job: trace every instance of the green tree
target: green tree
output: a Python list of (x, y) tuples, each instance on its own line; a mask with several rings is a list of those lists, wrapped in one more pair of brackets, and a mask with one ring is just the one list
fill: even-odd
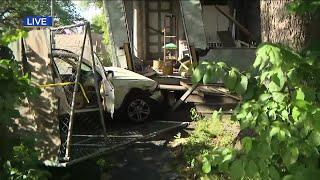
[[(27, 34), (23, 32), (28, 29), (24, 29), (22, 25), (22, 21), (25, 16), (33, 15), (37, 15), (41, 16), (50, 15), (51, 12), (50, 7), (50, 0), (31, 0), (33, 1), (25, 0), (14, 1), (10, 0), (2, 0), (0, 8), (0, 40), (1, 44), (9, 44), (7, 43), (22, 37)], [(71, 0), (67, 0), (63, 1), (54, 1), (54, 15), (56, 19), (55, 26), (71, 24), (79, 20), (82, 20), (76, 12), (75, 6)]]
[(104, 8), (103, 7), (103, 1), (101, 0), (96, 0), (92, 1), (85, 1), (81, 2), (80, 6), (84, 9), (88, 9), (91, 6), (93, 6), (102, 10), (101, 13), (94, 16), (91, 21), (91, 28), (92, 32), (99, 33), (97, 34), (102, 34), (103, 38), (102, 42), (105, 46), (107, 50), (106, 53), (108, 54), (103, 54), (99, 52), (97, 52), (101, 60), (102, 58), (102, 63), (106, 66), (110, 66), (112, 65), (111, 61), (111, 57), (109, 49), (110, 47), (110, 40), (109, 31), (107, 23), (106, 13)]
[(90, 6), (95, 6), (101, 8), (102, 8), (103, 4), (103, 0), (93, 0), (91, 1), (81, 1), (80, 6), (84, 8), (88, 8)]
[[(211, 147), (211, 151), (199, 150), (200, 156), (194, 158), (192, 167), (203, 167), (197, 171), (199, 176), (208, 177), (216, 177), (220, 175), (227, 179), (317, 179), (320, 174), (319, 166), (320, 130), (320, 95), (320, 78), (319, 50), (304, 48), (304, 34), (303, 37), (280, 37), (284, 44), (266, 43), (260, 45), (257, 50), (256, 57), (253, 67), (254, 71), (249, 73), (241, 72), (236, 68), (228, 66), (223, 62), (203, 61), (194, 71), (192, 77), (194, 83), (200, 82), (207, 83), (221, 79), (230, 91), (243, 97), (243, 101), (238, 106), (233, 115), (233, 120), (239, 122), (241, 131), (239, 138), (242, 148)], [(281, 21), (289, 15), (282, 12), (277, 16), (276, 11), (283, 11), (284, 2), (294, 2), (288, 8), (301, 13), (313, 13), (319, 7), (319, 0), (305, 1), (299, 0), (295, 1), (283, 0), (275, 1), (265, 0), (262, 4), (263, 8), (278, 7), (272, 9), (271, 19), (266, 18), (266, 21), (277, 19)], [(297, 31), (290, 31), (295, 29), (288, 21), (281, 25), (294, 34), (304, 31), (302, 19), (290, 19), (290, 21), (298, 21), (302, 23), (296, 26)], [(282, 28), (282, 32), (276, 33), (277, 29), (273, 29), (273, 36), (268, 36), (272, 42), (277, 42), (275, 35), (287, 34)], [(291, 41), (295, 44), (288, 44), (296, 49), (288, 48), (287, 43)], [(313, 2), (317, 7), (309, 7)]]
[(288, 10), (295, 13), (301, 14), (310, 13), (314, 15), (318, 15), (319, 17), (320, 5), (320, 1), (318, 0), (294, 0), (292, 3), (288, 4)]
[(106, 19), (106, 16), (104, 12), (102, 12), (102, 13), (93, 17), (92, 22), (92, 31), (96, 33), (103, 34), (103, 42), (105, 45), (109, 45), (110, 42), (109, 37), (109, 32)]

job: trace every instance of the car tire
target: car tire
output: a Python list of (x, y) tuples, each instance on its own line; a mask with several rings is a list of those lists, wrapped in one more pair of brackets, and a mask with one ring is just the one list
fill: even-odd
[(136, 95), (131, 95), (127, 100), (123, 108), (123, 113), (125, 113), (127, 119), (130, 121), (134, 123), (143, 123), (147, 121), (151, 120), (152, 117), (154, 113), (154, 104), (151, 98), (140, 95), (134, 94)]

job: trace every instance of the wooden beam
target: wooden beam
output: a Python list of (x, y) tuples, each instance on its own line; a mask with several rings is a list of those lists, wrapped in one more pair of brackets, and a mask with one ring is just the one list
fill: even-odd
[[(203, 92), (211, 92), (209, 91), (224, 95), (225, 96), (232, 98), (239, 101), (243, 100), (241, 98), (241, 97), (233, 95), (228, 92), (223, 91), (221, 87), (216, 87), (205, 85), (199, 85), (198, 90), (202, 91)], [(191, 86), (188, 84), (182, 81), (180, 81), (180, 85), (186, 88), (190, 88)]]
[(128, 70), (133, 71), (134, 71), (134, 65), (132, 59), (132, 57), (130, 49), (130, 44), (128, 43), (124, 43), (124, 46), (123, 44), (126, 59), (127, 65)]
[(189, 88), (182, 87), (184, 86), (177, 85), (173, 85), (163, 84), (159, 84), (159, 89), (170, 90), (177, 90), (184, 91), (188, 89)]
[(187, 99), (192, 92), (196, 89), (199, 84), (200, 83), (195, 83), (197, 84), (193, 84), (181, 97), (174, 105), (172, 108), (173, 112), (174, 111)]
[(219, 7), (215, 5), (215, 8), (222, 14), (230, 20), (235, 23), (236, 26), (239, 27), (239, 30), (246, 34), (250, 39), (250, 40), (254, 40), (254, 38), (251, 32), (240, 23), (228, 13), (223, 10)]

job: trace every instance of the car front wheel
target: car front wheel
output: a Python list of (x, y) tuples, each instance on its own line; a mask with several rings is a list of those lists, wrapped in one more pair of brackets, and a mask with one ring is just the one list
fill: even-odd
[(127, 117), (129, 120), (136, 123), (140, 123), (145, 122), (151, 119), (153, 109), (152, 104), (152, 102), (150, 98), (141, 96), (136, 96), (129, 98), (126, 104), (126, 108), (125, 109)]

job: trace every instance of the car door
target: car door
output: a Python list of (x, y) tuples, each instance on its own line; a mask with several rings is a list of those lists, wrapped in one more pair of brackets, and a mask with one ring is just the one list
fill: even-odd
[(104, 67), (101, 62), (97, 55), (96, 54), (94, 55), (97, 69), (100, 73), (102, 77), (100, 92), (101, 95), (103, 100), (103, 104), (105, 111), (109, 112), (111, 116), (112, 117), (113, 117), (114, 111), (115, 96), (114, 95), (114, 87), (112, 83), (109, 78), (112, 78), (109, 76), (113, 76), (113, 72), (105, 72)]

